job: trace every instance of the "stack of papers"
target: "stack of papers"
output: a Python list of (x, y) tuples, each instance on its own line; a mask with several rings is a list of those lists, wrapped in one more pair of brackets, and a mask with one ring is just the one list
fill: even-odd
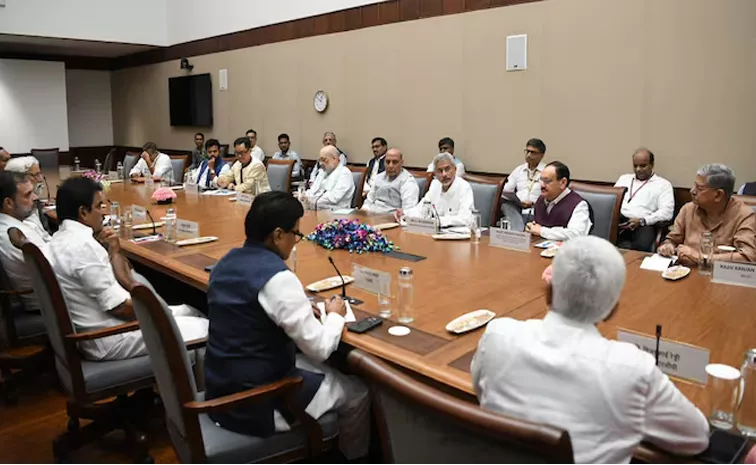
[(640, 268), (647, 270), (663, 272), (673, 263), (677, 261), (677, 257), (675, 256), (668, 258), (669, 257), (664, 257), (658, 254), (653, 255), (645, 258), (644, 259), (641, 264)]
[[(355, 322), (356, 318), (352, 310), (349, 302), (345, 300), (346, 311), (345, 322), (349, 323), (351, 322)], [(321, 323), (325, 323), (326, 318), (325, 303), (324, 301), (321, 301), (316, 304), (320, 311), (321, 317)]]

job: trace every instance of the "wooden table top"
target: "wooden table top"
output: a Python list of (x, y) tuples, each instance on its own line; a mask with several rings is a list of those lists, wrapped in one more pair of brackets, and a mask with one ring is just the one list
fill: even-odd
[[(304, 285), (336, 274), (327, 259), (331, 254), (343, 274), (351, 274), (352, 263), (391, 273), (394, 290), (399, 268), (409, 266), (414, 270), (415, 318), (410, 336), (398, 337), (387, 335), (388, 324), (361, 336), (346, 331), (342, 339), (347, 343), (465, 393), (474, 394), (468, 365), (483, 330), (478, 330), (462, 335), (449, 334), (445, 329), (447, 322), (469, 311), (483, 308), (492, 310), (500, 317), (506, 316), (518, 319), (541, 318), (546, 312), (545, 287), (539, 276), (551, 260), (539, 256), (540, 249), (532, 248), (531, 252), (517, 252), (489, 246), (487, 236), (477, 246), (465, 241), (434, 241), (431, 237), (410, 233), (398, 228), (384, 232), (405, 252), (428, 257), (420, 262), (410, 262), (374, 253), (358, 255), (342, 251), (330, 252), (304, 240), (298, 246), (297, 274)], [(633, 251), (622, 251), (629, 271), (619, 308), (611, 320), (598, 325), (602, 335), (615, 339), (617, 327), (653, 335), (657, 324), (662, 324), (665, 338), (709, 348), (712, 362), (740, 366), (744, 352), (756, 344), (752, 331), (756, 328), (755, 289), (715, 284), (694, 270), (688, 278), (675, 282), (664, 281), (658, 273), (639, 269), (640, 261), (646, 254)], [(176, 208), (178, 218), (200, 222), (200, 235), (220, 237), (217, 242), (181, 248), (162, 242), (144, 244), (122, 243), (129, 258), (172, 276), (201, 290), (207, 290), (209, 275), (204, 269), (244, 242), (244, 219), (248, 210), (225, 197), (193, 196), (177, 191), (178, 198), (169, 206), (152, 204), (147, 186), (136, 186), (128, 184), (112, 184), (107, 197), (119, 201), (123, 209), (133, 204), (147, 207), (157, 221), (169, 207)], [(688, 381), (674, 380), (684, 394), (706, 413), (706, 398), (703, 386)], [(365, 301), (355, 313), (377, 315), (379, 306), (374, 295), (349, 285), (348, 294)], [(299, 228), (304, 234), (312, 231), (317, 224), (336, 217), (329, 212), (306, 212)], [(387, 216), (350, 215), (371, 224), (386, 222)], [(322, 293), (326, 297), (341, 290)]]

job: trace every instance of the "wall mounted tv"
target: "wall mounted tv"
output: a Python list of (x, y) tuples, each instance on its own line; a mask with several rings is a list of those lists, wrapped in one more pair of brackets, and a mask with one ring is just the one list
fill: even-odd
[(187, 126), (210, 127), (213, 123), (212, 91), (211, 74), (204, 74), (169, 78), (170, 120), (171, 126)]

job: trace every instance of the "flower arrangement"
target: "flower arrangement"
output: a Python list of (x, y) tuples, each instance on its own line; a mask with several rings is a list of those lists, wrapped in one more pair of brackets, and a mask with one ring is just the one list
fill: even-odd
[(177, 196), (173, 190), (167, 187), (163, 187), (154, 191), (150, 199), (157, 201), (158, 204), (170, 204)]
[(355, 220), (351, 220), (343, 218), (320, 224), (307, 236), (307, 240), (315, 243), (329, 250), (343, 249), (360, 254), (367, 252), (389, 252), (398, 248), (379, 231), (368, 225)]
[(88, 178), (93, 180), (101, 184), (104, 192), (109, 192), (111, 183), (105, 177), (105, 173), (99, 173), (94, 170), (86, 170), (82, 175), (82, 177)]

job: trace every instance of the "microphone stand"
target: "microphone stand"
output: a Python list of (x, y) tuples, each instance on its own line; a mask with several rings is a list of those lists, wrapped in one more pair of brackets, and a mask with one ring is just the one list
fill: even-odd
[(317, 203), (324, 194), (327, 193), (327, 190), (324, 190), (316, 199), (314, 203), (314, 210), (317, 214), (318, 209), (317, 208)]
[(349, 302), (350, 305), (359, 305), (363, 303), (363, 301), (346, 295), (346, 284), (342, 274), (341, 274), (334, 261), (331, 255), (327, 258), (331, 264), (336, 271), (342, 282), (342, 292), (341, 296), (344, 301)]
[(441, 227), (441, 223), (440, 216), (436, 208), (435, 204), (432, 204), (432, 208), (435, 214), (436, 218), (436, 232), (439, 233), (440, 233)]
[(151, 222), (152, 226), (152, 234), (153, 236), (157, 234), (156, 231), (156, 226), (154, 220), (151, 215), (148, 209), (145, 209), (145, 211), (149, 218)]
[(655, 356), (656, 366), (658, 366), (659, 362), (659, 351), (660, 341), (662, 330), (662, 326), (658, 324), (656, 326), (656, 341)]

